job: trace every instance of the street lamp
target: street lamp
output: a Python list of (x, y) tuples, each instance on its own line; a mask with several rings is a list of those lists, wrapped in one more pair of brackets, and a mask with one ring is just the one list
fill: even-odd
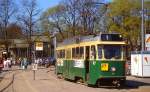
[(141, 14), (142, 12), (141, 16), (142, 16), (141, 29), (141, 43), (142, 45), (141, 50), (143, 53), (144, 49), (144, 37), (145, 39), (144, 35), (145, 37), (144, 30), (144, 0), (140, 1), (142, 2), (142, 9)]

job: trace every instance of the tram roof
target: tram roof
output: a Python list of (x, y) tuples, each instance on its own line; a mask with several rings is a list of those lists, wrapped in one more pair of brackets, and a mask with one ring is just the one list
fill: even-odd
[[(62, 42), (58, 44), (58, 47), (67, 45), (78, 44), (84, 43), (85, 44), (91, 42), (96, 42), (94, 43), (101, 42), (103, 44), (107, 44), (117, 42), (115, 43), (122, 44), (121, 42), (123, 42), (124, 45), (125, 42), (123, 40), (121, 35), (117, 33), (101, 33), (103, 34), (96, 35), (82, 36), (78, 36), (68, 39), (66, 39)], [(114, 38), (110, 36), (115, 36), (114, 39), (115, 37), (114, 41), (112, 38)], [(118, 36), (118, 40), (117, 38)], [(120, 40), (119, 38), (120, 36)]]

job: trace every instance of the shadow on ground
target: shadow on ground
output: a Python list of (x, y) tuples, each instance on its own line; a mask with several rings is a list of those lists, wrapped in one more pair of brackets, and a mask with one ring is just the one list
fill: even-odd
[(127, 80), (126, 83), (126, 84), (125, 88), (128, 89), (132, 88), (130, 89), (134, 88), (138, 88), (142, 86), (150, 86), (150, 83), (140, 82), (142, 81), (131, 80)]
[[(140, 82), (142, 81), (131, 80), (127, 80), (125, 85), (117, 88), (118, 87), (112, 86), (103, 86), (99, 88), (102, 88), (109, 89), (107, 88), (112, 89), (118, 89), (120, 90), (127, 89), (125, 90), (130, 89), (138, 89), (139, 87), (146, 86), (150, 86), (150, 83)], [(91, 86), (95, 88), (97, 87), (95, 86)]]

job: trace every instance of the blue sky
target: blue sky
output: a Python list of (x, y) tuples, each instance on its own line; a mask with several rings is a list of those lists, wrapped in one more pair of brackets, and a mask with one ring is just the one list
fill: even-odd
[[(56, 5), (59, 4), (60, 1), (63, 1), (61, 0), (37, 0), (38, 4), (41, 9), (46, 10), (48, 8)], [(108, 2), (113, 0), (99, 0), (101, 1)]]
[(63, 1), (61, 0), (37, 0), (38, 4), (38, 5), (41, 9), (46, 10), (48, 8), (56, 5), (59, 4), (60, 1)]

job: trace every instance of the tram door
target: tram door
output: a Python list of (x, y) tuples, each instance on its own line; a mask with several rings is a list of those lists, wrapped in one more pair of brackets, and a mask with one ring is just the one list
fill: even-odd
[(86, 55), (85, 60), (85, 65), (86, 73), (86, 77), (88, 80), (89, 68), (89, 61), (90, 55), (89, 57), (90, 53), (90, 46), (86, 46), (85, 51), (85, 57)]

